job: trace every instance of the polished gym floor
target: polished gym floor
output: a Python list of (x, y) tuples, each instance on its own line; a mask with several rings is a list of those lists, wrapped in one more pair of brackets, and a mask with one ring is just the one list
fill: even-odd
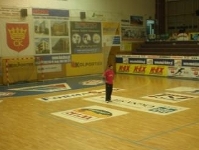
[(160, 77), (117, 74), (114, 81), (114, 87), (112, 95), (112, 102), (108, 103), (104, 102), (104, 84), (101, 75), (69, 78), (62, 80), (45, 81), (40, 83), (26, 83), (0, 87), (0, 150), (199, 150), (199, 81), (193, 80), (177, 79)]

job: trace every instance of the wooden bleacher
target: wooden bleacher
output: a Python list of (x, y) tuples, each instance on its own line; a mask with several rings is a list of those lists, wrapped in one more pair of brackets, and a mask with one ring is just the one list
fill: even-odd
[(185, 56), (198, 56), (199, 54), (199, 41), (146, 41), (133, 51), (132, 54), (139, 55), (168, 55)]

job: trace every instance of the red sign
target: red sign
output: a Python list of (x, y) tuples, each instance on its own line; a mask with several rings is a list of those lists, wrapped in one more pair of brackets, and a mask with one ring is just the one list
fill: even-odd
[(18, 52), (22, 51), (26, 48), (28, 47), (29, 43), (29, 33), (28, 24), (20, 23), (7, 23), (6, 26), (7, 42), (8, 47), (13, 50)]

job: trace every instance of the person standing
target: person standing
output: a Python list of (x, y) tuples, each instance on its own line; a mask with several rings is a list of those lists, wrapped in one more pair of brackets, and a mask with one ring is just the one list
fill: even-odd
[(103, 75), (105, 82), (105, 94), (106, 92), (105, 101), (108, 102), (106, 103), (111, 102), (111, 98), (113, 87), (114, 74), (113, 67), (112, 65), (109, 65), (107, 69), (105, 71)]

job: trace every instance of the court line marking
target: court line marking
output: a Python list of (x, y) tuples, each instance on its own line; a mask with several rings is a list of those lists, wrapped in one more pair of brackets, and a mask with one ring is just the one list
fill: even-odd
[[(116, 136), (115, 134), (111, 134), (106, 132), (101, 131), (103, 130), (97, 130), (99, 129), (89, 127), (89, 128), (83, 124), (80, 124), (76, 122), (74, 122), (70, 120), (65, 120), (66, 122), (70, 121), (69, 125), (67, 122), (67, 125), (68, 126), (70, 126), (74, 128), (74, 126), (78, 128), (83, 129), (92, 133), (93, 132), (97, 134), (100, 134), (105, 136), (110, 137), (117, 140), (121, 140), (127, 143), (129, 143), (133, 145), (131, 146), (135, 145), (140, 146), (146, 148), (150, 150), (159, 150), (161, 149), (154, 148), (150, 146), (148, 146), (139, 142), (129, 139), (123, 138), (120, 137), (122, 136)], [(66, 124), (66, 123), (64, 123), (63, 119), (59, 117), (51, 115), (52, 114), (48, 114), (38, 113), (42, 116), (44, 116), (52, 119), (52, 117), (57, 121), (59, 121), (61, 123)]]
[(189, 123), (182, 126), (177, 127), (166, 131), (161, 132), (152, 136), (147, 137), (137, 141), (137, 142), (141, 142), (154, 138), (156, 138), (165, 134), (166, 134), (177, 131), (184, 128), (196, 125), (197, 124), (199, 124), (199, 121), (197, 121), (195, 122)]

